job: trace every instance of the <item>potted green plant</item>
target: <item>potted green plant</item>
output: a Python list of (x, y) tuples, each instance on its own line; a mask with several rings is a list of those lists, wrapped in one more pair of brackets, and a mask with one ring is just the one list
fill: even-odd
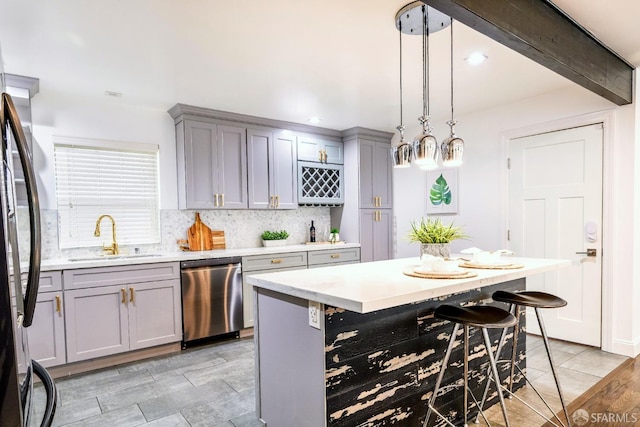
[(340, 241), (339, 233), (339, 229), (337, 228), (332, 228), (330, 229), (329, 242), (334, 243)]
[(411, 221), (411, 230), (408, 237), (411, 242), (421, 242), (420, 255), (427, 254), (447, 258), (451, 255), (449, 245), (451, 241), (458, 239), (465, 239), (469, 237), (463, 231), (462, 226), (454, 226), (453, 223), (447, 225), (443, 223), (440, 218), (423, 218), (419, 221)]
[(269, 230), (263, 232), (261, 236), (263, 244), (263, 246), (267, 247), (274, 246), (282, 246), (286, 245), (289, 234), (286, 230), (274, 231), (267, 231)]

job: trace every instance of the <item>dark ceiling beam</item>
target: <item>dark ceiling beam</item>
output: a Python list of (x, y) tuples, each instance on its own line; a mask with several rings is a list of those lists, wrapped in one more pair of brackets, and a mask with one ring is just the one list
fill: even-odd
[(485, 35), (597, 94), (619, 105), (632, 104), (634, 67), (602, 43), (552, 3), (545, 0), (421, 0), (426, 4), (446, 14)]

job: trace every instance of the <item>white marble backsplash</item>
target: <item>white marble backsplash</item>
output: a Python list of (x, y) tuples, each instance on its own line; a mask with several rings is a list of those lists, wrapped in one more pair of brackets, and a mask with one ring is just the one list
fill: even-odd
[[(296, 209), (290, 210), (199, 210), (201, 221), (213, 230), (221, 230), (225, 232), (226, 247), (230, 249), (259, 247), (263, 245), (259, 236), (266, 230), (285, 230), (290, 234), (288, 244), (302, 244), (309, 240), (309, 230), (312, 219), (316, 228), (317, 241), (327, 241), (329, 236), (330, 218), (330, 207), (303, 207)], [(187, 238), (187, 230), (195, 221), (195, 210), (160, 210), (161, 243), (152, 245), (140, 245), (120, 246), (123, 251), (133, 252), (137, 247), (141, 253), (167, 253), (180, 251), (177, 240)], [(41, 210), (42, 247), (42, 259), (50, 259), (82, 256), (100, 253), (100, 247), (91, 248), (61, 249), (58, 246), (57, 210)], [(20, 208), (18, 212), (21, 257), (26, 258), (29, 252), (28, 231), (28, 210)]]

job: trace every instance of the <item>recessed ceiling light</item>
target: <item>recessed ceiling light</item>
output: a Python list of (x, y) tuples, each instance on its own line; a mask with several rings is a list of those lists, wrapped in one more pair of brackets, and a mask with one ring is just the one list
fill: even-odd
[(484, 53), (480, 52), (474, 52), (466, 58), (465, 59), (466, 63), (467, 62), (471, 65), (477, 65), (481, 64), (487, 60), (488, 58)]
[(123, 94), (119, 92), (107, 90), (103, 93), (107, 96), (114, 97), (122, 97)]
[(307, 121), (311, 124), (317, 124), (321, 122), (320, 118), (314, 116), (314, 117), (309, 118)]

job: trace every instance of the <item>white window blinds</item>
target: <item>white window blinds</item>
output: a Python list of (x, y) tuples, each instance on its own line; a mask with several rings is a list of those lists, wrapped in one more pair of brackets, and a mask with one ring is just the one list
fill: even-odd
[(55, 168), (60, 248), (92, 247), (111, 242), (111, 222), (104, 218), (101, 225), (101, 237), (94, 237), (97, 218), (103, 214), (110, 214), (116, 222), (117, 239), (118, 245), (160, 243), (158, 180), (158, 146), (149, 144), (96, 141), (54, 137)]

